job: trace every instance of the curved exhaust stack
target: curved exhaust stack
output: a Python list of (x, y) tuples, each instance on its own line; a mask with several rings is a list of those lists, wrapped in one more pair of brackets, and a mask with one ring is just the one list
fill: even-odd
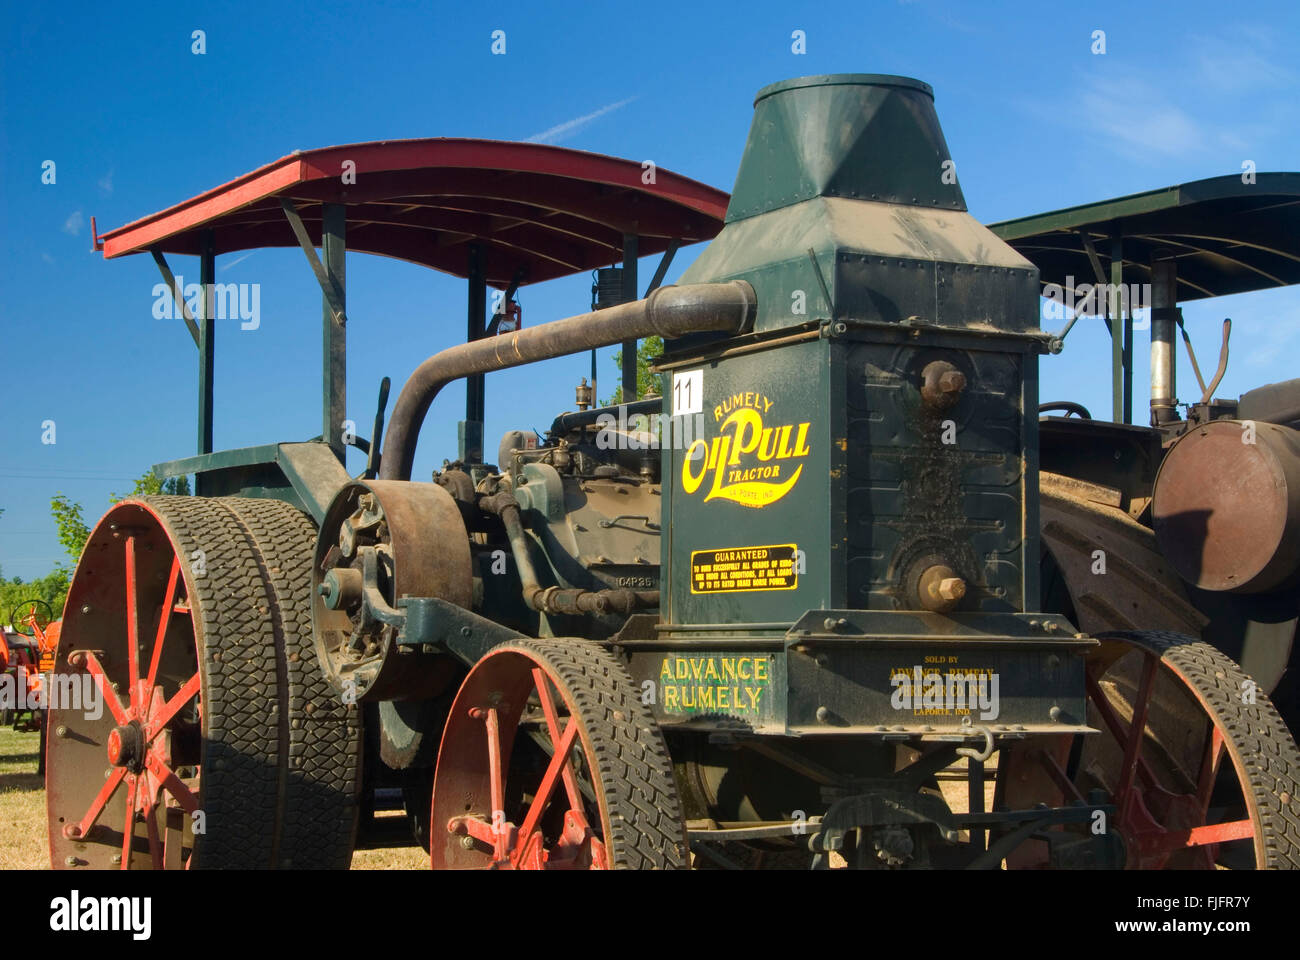
[(466, 343), (443, 351), (425, 360), (413, 373), (398, 397), (383, 443), (380, 479), (410, 480), (418, 434), (431, 403), (445, 385), (460, 378), (608, 346), (653, 335), (671, 339), (698, 332), (719, 332), (734, 335), (747, 331), (753, 325), (756, 297), (750, 283), (738, 281), (660, 287), (644, 299), (502, 335)]

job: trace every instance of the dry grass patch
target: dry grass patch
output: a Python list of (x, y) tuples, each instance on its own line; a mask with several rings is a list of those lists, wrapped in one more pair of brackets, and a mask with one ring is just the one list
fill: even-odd
[(39, 744), (39, 733), (17, 733), (10, 727), (1, 727), (0, 732), (0, 870), (27, 869), (49, 869), (47, 843), (43, 779), (36, 775)]

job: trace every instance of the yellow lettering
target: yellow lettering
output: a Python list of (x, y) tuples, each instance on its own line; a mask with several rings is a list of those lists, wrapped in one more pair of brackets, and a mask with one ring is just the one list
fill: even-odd
[[(694, 494), (701, 484), (707, 471), (706, 454), (708, 450), (708, 446), (703, 439), (695, 439), (687, 450), (682, 464), (682, 482), (683, 490), (689, 494)], [(697, 445), (700, 449), (698, 456), (701, 465), (698, 475), (693, 475), (691, 468)]]
[(794, 455), (798, 457), (807, 456), (811, 451), (807, 443), (806, 438), (810, 427), (810, 423), (806, 422), (799, 425), (799, 431), (797, 437)]

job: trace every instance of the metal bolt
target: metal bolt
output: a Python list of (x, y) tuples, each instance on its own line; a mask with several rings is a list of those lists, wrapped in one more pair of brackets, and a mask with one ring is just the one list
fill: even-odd
[(946, 394), (957, 393), (961, 392), (965, 387), (967, 382), (964, 374), (959, 371), (953, 371), (946, 373), (940, 377), (938, 386), (941, 392)]
[(462, 836), (460, 843), (462, 847), (467, 850), (473, 849), (475, 844), (474, 838), (469, 835)]
[(826, 723), (830, 721), (831, 713), (826, 706), (819, 706), (815, 714), (816, 718), (819, 722)]
[[(77, 857), (73, 856), (69, 856), (65, 858), (65, 865), (70, 867), (74, 867), (78, 865), (79, 861)], [(120, 861), (120, 854), (119, 856), (119, 863)]]
[(838, 622), (833, 618), (827, 617), (824, 621), (824, 628), (828, 631), (834, 631)]
[(965, 596), (966, 590), (966, 586), (965, 581), (958, 577), (949, 577), (940, 581), (937, 590), (940, 597), (945, 600), (952, 601), (960, 600)]
[(82, 615), (91, 613), (91, 606), (88, 604), (86, 604), (81, 607), (81, 611)]
[(55, 733), (58, 738), (66, 738), (68, 734), (68, 728), (64, 725), (61, 724), (56, 727)]
[(122, 862), (122, 857), (121, 853), (116, 853), (112, 856), (111, 861), (112, 863), (119, 864)]
[(939, 563), (928, 567), (921, 575), (918, 585), (918, 599), (922, 608), (939, 613), (945, 613), (953, 609), (966, 594), (966, 583), (952, 568), (945, 564)]
[(1061, 708), (1057, 705), (1053, 705), (1049, 710), (1049, 717), (1053, 722), (1059, 721), (1062, 715)]

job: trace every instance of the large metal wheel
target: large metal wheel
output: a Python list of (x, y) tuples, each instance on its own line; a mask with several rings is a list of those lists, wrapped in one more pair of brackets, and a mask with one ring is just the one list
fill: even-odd
[(117, 503), (92, 532), (71, 584), (55, 670), (78, 680), (88, 675), (102, 705), (65, 703), (50, 713), (46, 785), (52, 866), (59, 868), (253, 868), (345, 865), (350, 854), (356, 783), (312, 759), (326, 750), (359, 761), (359, 725), (346, 709), (316, 697), (311, 673), (310, 596), (311, 523), (287, 505), (189, 497), (146, 497)]
[(457, 694), (443, 734), (434, 781), (430, 831), (434, 869), (604, 869), (681, 868), (687, 865), (685, 829), (669, 756), (661, 733), (621, 663), (590, 640), (514, 640), (493, 649), (474, 666)]
[[(1005, 763), (1015, 802), (1023, 803), (1033, 784), (1053, 784), (1059, 799), (1082, 804), (1098, 790), (1117, 808), (1108, 828), (1120, 837), (1128, 869), (1300, 869), (1300, 751), (1267, 696), (1235, 663), (1207, 643), (1171, 632), (1106, 633), (1087, 667), (1088, 723), (1102, 732), (1045, 748), (1018, 749)], [(1033, 851), (1023, 851), (1011, 865), (1035, 866)]]

